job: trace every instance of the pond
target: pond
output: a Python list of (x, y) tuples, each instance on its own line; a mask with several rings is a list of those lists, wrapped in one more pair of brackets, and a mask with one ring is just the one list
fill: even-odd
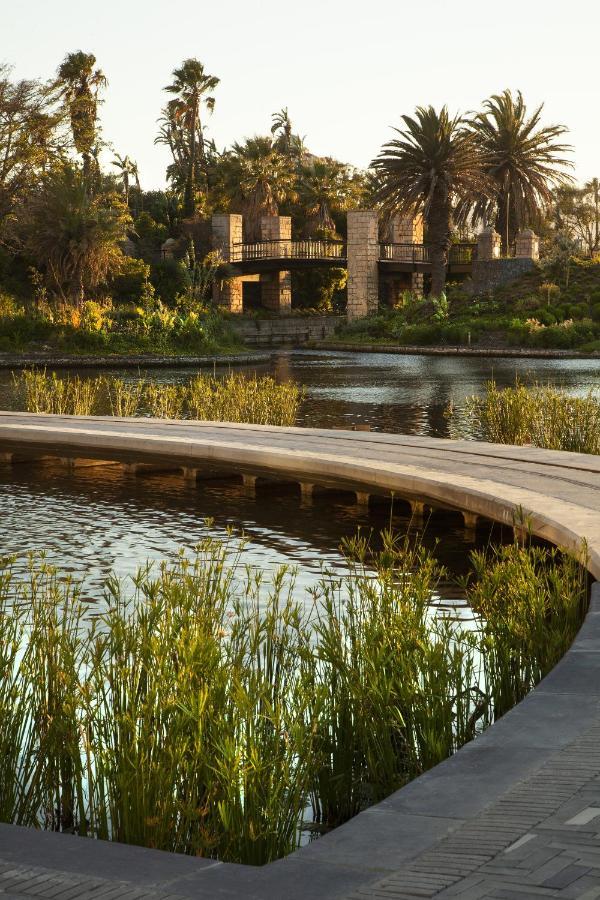
[[(273, 485), (260, 489), (256, 500), (245, 495), (241, 486), (230, 480), (201, 482), (192, 487), (175, 474), (155, 473), (138, 477), (124, 473), (120, 467), (95, 467), (68, 473), (60, 464), (0, 466), (0, 554), (22, 553), (27, 550), (46, 550), (53, 563), (83, 579), (87, 595), (96, 596), (108, 571), (127, 576), (148, 559), (172, 558), (181, 546), (190, 550), (207, 532), (220, 537), (231, 526), (246, 533), (248, 542), (243, 561), (269, 572), (281, 565), (298, 567), (298, 591), (303, 591), (318, 580), (322, 566), (336, 573), (345, 569), (339, 543), (360, 528), (377, 532), (391, 523), (403, 531), (409, 524), (407, 516), (383, 503), (374, 503), (369, 513), (355, 506), (351, 495), (333, 493), (316, 497), (312, 506), (301, 505), (296, 488)], [(306, 394), (300, 414), (300, 424), (325, 427), (367, 424), (374, 430), (445, 437), (449, 435), (448, 404), (460, 407), (467, 395), (480, 392), (492, 376), (501, 384), (512, 384), (516, 377), (560, 384), (573, 393), (583, 393), (600, 386), (600, 363), (590, 360), (528, 360), (415, 356), (338, 352), (321, 354), (301, 351), (276, 354), (271, 365), (259, 367), (260, 372), (272, 372), (278, 380), (292, 379), (306, 386)], [(428, 544), (438, 543), (438, 556), (452, 573), (463, 573), (468, 549), (472, 548), (474, 536), (465, 532), (459, 516), (439, 513), (428, 524), (425, 539)], [(175, 368), (140, 373), (165, 382), (181, 382), (191, 377), (194, 370)], [(0, 408), (12, 408), (14, 401), (10, 372), (0, 372)], [(481, 527), (476, 534), (477, 546), (501, 538), (499, 527)], [(141, 376), (137, 371), (115, 369), (110, 371), (130, 381)], [(460, 602), (453, 587), (442, 590), (445, 599)], [(86, 369), (81, 375), (98, 373)]]

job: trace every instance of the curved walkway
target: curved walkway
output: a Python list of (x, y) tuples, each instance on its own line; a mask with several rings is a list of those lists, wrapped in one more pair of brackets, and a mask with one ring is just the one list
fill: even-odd
[[(589, 615), (572, 649), (533, 693), (483, 734), (446, 761), (338, 829), (285, 859), (259, 869), (177, 856), (156, 851), (0, 825), (0, 896), (53, 898), (57, 900), (142, 900), (146, 898), (242, 898), (268, 900), (448, 897), (530, 898), (544, 896), (594, 899), (600, 895), (600, 585), (594, 585)], [(207, 464), (228, 465), (251, 475), (280, 475), (306, 483), (343, 484), (357, 491), (396, 492), (404, 496), (425, 499), (512, 523), (515, 512), (522, 510), (536, 533), (575, 549), (587, 540), (590, 571), (600, 579), (600, 458), (494, 445), (377, 434), (196, 423), (40, 416), (4, 413), (0, 415), (0, 453), (53, 453), (60, 456), (168, 463), (196, 470)]]

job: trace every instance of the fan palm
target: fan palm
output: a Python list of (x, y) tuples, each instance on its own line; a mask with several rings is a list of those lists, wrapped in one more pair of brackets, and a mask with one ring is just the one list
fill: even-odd
[(166, 91), (177, 96), (167, 104), (163, 120), (164, 124), (157, 141), (171, 144), (174, 136), (169, 134), (170, 130), (179, 128), (186, 139), (185, 160), (187, 167), (184, 194), (184, 214), (193, 215), (195, 208), (195, 197), (201, 171), (206, 172), (206, 155), (201, 114), (203, 105), (210, 113), (214, 110), (215, 100), (212, 93), (219, 84), (219, 78), (206, 73), (203, 64), (197, 59), (191, 58), (185, 60), (180, 67), (173, 71), (173, 82), (165, 87)]
[(488, 190), (487, 180), (482, 168), (482, 159), (474, 135), (466, 130), (464, 120), (459, 116), (451, 117), (445, 106), (438, 112), (431, 106), (417, 108), (414, 117), (402, 116), (405, 128), (395, 130), (398, 137), (384, 145), (379, 155), (372, 163), (375, 174), (375, 195), (385, 215), (423, 213), (431, 257), (431, 292), (438, 297), (444, 290), (452, 219), (461, 200), (482, 194), (486, 197)]
[(299, 190), (299, 197), (306, 214), (306, 231), (311, 235), (335, 233), (336, 227), (332, 213), (341, 212), (357, 205), (362, 192), (362, 181), (347, 165), (330, 158), (318, 158), (302, 168)]
[(221, 163), (223, 177), (232, 205), (240, 208), (244, 216), (246, 239), (250, 241), (260, 240), (260, 225), (262, 216), (279, 215), (279, 204), (296, 199), (296, 173), (290, 159), (279, 151), (270, 137), (255, 136), (246, 140), (244, 144), (235, 143), (229, 153), (225, 155)]
[(122, 157), (115, 152), (115, 158), (112, 163), (118, 170), (117, 178), (121, 183), (125, 198), (125, 202), (128, 207), (129, 204), (129, 198), (132, 178), (138, 191), (140, 190), (138, 165), (127, 155)]
[(495, 221), (496, 230), (501, 234), (503, 252), (507, 254), (519, 229), (531, 224), (551, 204), (554, 188), (571, 181), (564, 169), (572, 165), (564, 156), (571, 148), (560, 139), (568, 129), (560, 125), (540, 126), (543, 104), (529, 114), (521, 92), (514, 95), (509, 89), (485, 101), (483, 111), (473, 115), (470, 126), (485, 160), (485, 170), (493, 184), (494, 190), (491, 196), (481, 196), (473, 206), (474, 218), (484, 222)]
[(94, 55), (78, 51), (66, 56), (57, 73), (57, 85), (68, 110), (75, 148), (82, 158), (84, 179), (89, 183), (95, 154), (94, 152), (98, 137), (97, 116), (100, 89), (106, 86), (107, 79), (100, 69), (95, 69), (96, 59)]

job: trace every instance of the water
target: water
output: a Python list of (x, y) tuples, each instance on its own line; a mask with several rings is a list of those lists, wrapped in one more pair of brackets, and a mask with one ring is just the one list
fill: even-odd
[[(356, 507), (350, 494), (336, 493), (317, 496), (312, 506), (302, 506), (296, 488), (277, 485), (260, 488), (256, 500), (245, 496), (240, 484), (230, 481), (212, 481), (189, 485), (175, 474), (127, 475), (118, 467), (80, 468), (70, 475), (60, 464), (24, 464), (0, 469), (0, 554), (45, 550), (53, 563), (83, 580), (85, 596), (98, 599), (105, 576), (112, 569), (125, 578), (147, 560), (172, 559), (181, 547), (190, 550), (204, 535), (225, 536), (228, 526), (246, 534), (248, 542), (243, 561), (268, 572), (282, 564), (297, 568), (298, 597), (318, 580), (322, 567), (338, 573), (345, 568), (339, 544), (359, 527), (377, 533), (391, 522), (389, 503), (375, 502), (368, 514)], [(272, 372), (278, 380), (293, 379), (306, 386), (306, 395), (299, 422), (313, 427), (367, 423), (372, 429), (445, 437), (450, 433), (445, 411), (449, 403), (460, 407), (467, 395), (482, 391), (492, 375), (500, 384), (512, 384), (516, 376), (559, 384), (575, 394), (600, 386), (600, 362), (581, 360), (566, 361), (445, 358), (369, 354), (293, 352), (279, 354), (271, 366), (260, 366), (259, 372)], [(439, 512), (428, 523), (425, 539), (430, 546), (437, 542), (440, 560), (454, 573), (464, 572), (472, 536), (465, 535), (459, 515)], [(186, 381), (193, 371), (174, 368), (143, 373), (163, 382)], [(0, 408), (12, 408), (14, 400), (10, 373), (0, 372)], [(498, 528), (478, 529), (477, 545), (502, 538)], [(410, 523), (398, 508), (391, 519), (394, 527), (404, 531)], [(460, 601), (455, 588), (443, 586), (442, 596), (449, 601)], [(128, 381), (139, 377), (138, 372), (113, 370)]]

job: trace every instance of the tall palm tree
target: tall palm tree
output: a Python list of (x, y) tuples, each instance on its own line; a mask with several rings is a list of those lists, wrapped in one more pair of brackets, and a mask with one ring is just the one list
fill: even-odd
[(509, 89), (484, 101), (483, 111), (473, 115), (470, 126), (485, 159), (485, 170), (494, 185), (492, 196), (481, 196), (473, 206), (474, 218), (484, 222), (494, 221), (496, 229), (501, 235), (503, 253), (507, 253), (520, 229), (531, 224), (553, 201), (553, 189), (571, 181), (565, 169), (573, 164), (563, 156), (572, 148), (560, 140), (568, 129), (560, 125), (540, 126), (543, 104), (529, 114), (520, 90), (514, 96)]
[(233, 207), (238, 207), (244, 215), (246, 239), (250, 241), (260, 240), (260, 225), (262, 216), (279, 215), (279, 204), (296, 199), (296, 173), (292, 162), (278, 150), (270, 137), (255, 136), (246, 140), (244, 144), (235, 143), (229, 153), (225, 154), (221, 162), (221, 176)]
[(100, 69), (95, 68), (97, 58), (92, 54), (86, 54), (81, 50), (66, 56), (57, 73), (57, 85), (68, 110), (75, 149), (82, 156), (84, 177), (89, 186), (91, 178), (98, 137), (98, 114), (99, 92), (107, 83), (107, 79)]
[(488, 193), (487, 180), (482, 169), (482, 160), (474, 135), (466, 130), (464, 120), (459, 116), (451, 117), (445, 105), (439, 112), (430, 106), (417, 108), (414, 117), (403, 115), (404, 129), (394, 129), (398, 137), (385, 144), (379, 155), (372, 163), (375, 174), (375, 197), (381, 203), (384, 215), (422, 213), (427, 229), (427, 239), (430, 246), (432, 280), (431, 289), (433, 296), (439, 296), (444, 290), (452, 219), (457, 210), (457, 204), (465, 198)]
[(131, 182), (132, 178), (139, 191), (139, 177), (137, 164), (126, 154), (123, 158), (117, 153), (115, 153), (115, 158), (112, 163), (118, 170), (117, 178), (122, 184), (126, 205), (129, 206), (129, 201)]
[[(201, 114), (203, 105), (210, 113), (214, 110), (215, 100), (212, 93), (219, 84), (219, 78), (206, 73), (203, 64), (195, 58), (185, 59), (180, 67), (173, 71), (173, 82), (164, 88), (169, 93), (177, 96), (167, 104), (165, 112), (166, 129), (180, 127), (186, 139), (186, 163), (187, 167), (184, 194), (184, 215), (193, 215), (195, 208), (195, 196), (198, 186), (200, 172), (206, 173), (206, 155)], [(159, 141), (169, 143), (170, 134), (159, 134)]]

